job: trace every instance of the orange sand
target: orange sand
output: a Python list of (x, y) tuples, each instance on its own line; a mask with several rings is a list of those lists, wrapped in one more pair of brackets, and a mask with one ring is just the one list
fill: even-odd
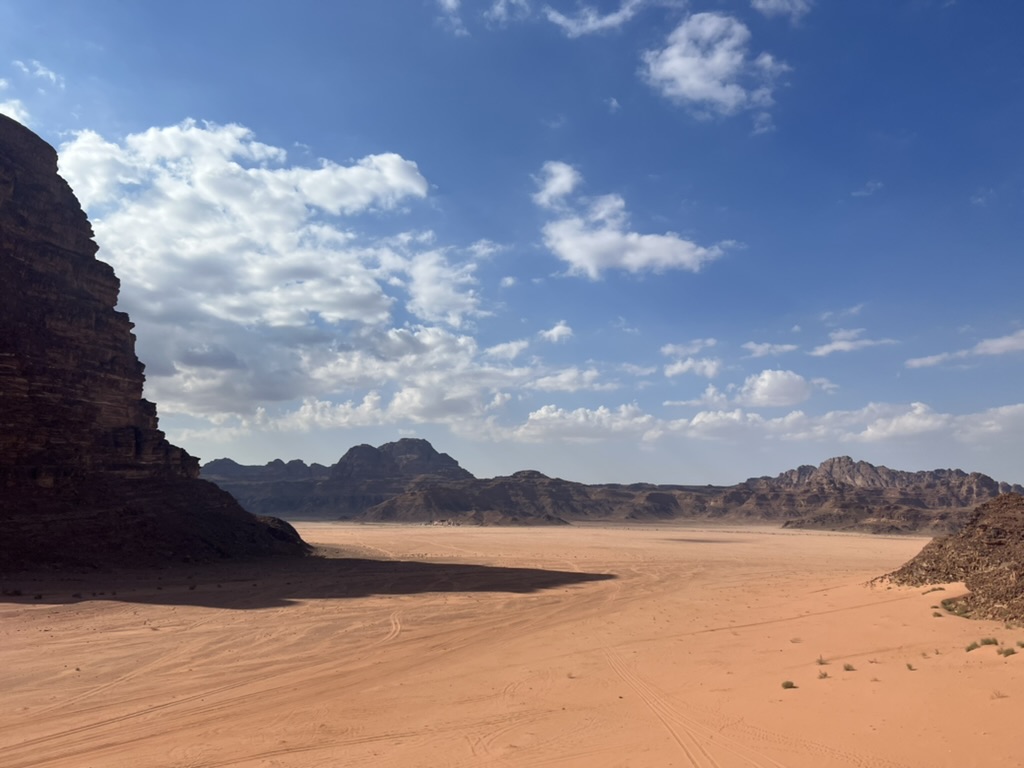
[(695, 527), (508, 529), (305, 524), (298, 527), (307, 539), (339, 548), (343, 556), (385, 561), (356, 566), (343, 560), (174, 569), (155, 575), (24, 576), (4, 580), (3, 589), (25, 594), (0, 597), (0, 766), (7, 768), (202, 768), (218, 766), (699, 766), (708, 768), (858, 766), (1021, 766), (1024, 652), (1005, 658), (989, 645), (967, 653), (965, 645), (988, 635), (1014, 646), (1024, 630), (933, 614), (933, 606), (962, 590), (870, 587), (864, 582), (902, 563), (922, 548), (924, 539)]

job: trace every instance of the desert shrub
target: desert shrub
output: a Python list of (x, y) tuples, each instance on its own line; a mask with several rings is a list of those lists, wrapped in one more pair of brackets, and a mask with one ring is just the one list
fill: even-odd
[(1016, 654), (1017, 652), (1015, 648), (1011, 646), (999, 649), (998, 652), (1005, 657)]
[(829, 678), (829, 674), (826, 670), (821, 670), (818, 674), (818, 679), (825, 679)]
[(999, 643), (998, 639), (994, 637), (985, 637), (980, 640), (980, 645), (998, 645)]
[(970, 652), (980, 647), (979, 643), (977, 642), (972, 642), (967, 646), (966, 647), (966, 652)]
[(851, 671), (855, 671), (855, 668), (853, 664), (849, 663), (844, 663), (843, 667), (844, 671), (851, 672)]
[(827, 665), (829, 662), (822, 656), (820, 654), (816, 661), (817, 665)]
[(786, 680), (781, 683), (783, 689), (795, 689), (797, 686), (792, 680)]

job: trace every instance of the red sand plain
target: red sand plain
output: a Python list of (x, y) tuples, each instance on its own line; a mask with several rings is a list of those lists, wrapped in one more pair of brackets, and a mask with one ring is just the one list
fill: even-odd
[[(830, 766), (1021, 766), (1024, 651), (1006, 657), (996, 651), (1024, 640), (1024, 630), (954, 617), (934, 606), (964, 589), (887, 588), (866, 583), (915, 555), (927, 540), (742, 528), (651, 527), (469, 528), (311, 524), (297, 526), (306, 539), (331, 548), (332, 559), (169, 569), (158, 573), (66, 575), (24, 574), (4, 580), (0, 608), (0, 766), (7, 768), (153, 768), (400, 766), (665, 766), (796, 768)], [(964, 648), (987, 636), (1002, 645)]]

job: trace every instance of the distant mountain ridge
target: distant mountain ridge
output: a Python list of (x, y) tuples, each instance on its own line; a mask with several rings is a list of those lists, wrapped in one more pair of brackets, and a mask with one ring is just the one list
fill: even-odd
[(881, 532), (950, 532), (958, 530), (973, 507), (1008, 492), (1024, 493), (1022, 486), (997, 482), (986, 475), (953, 469), (907, 472), (874, 465), (845, 456), (830, 458), (816, 466), (804, 465), (772, 477), (756, 477), (732, 486), (581, 484), (525, 470), (504, 477), (477, 479), (448, 454), (438, 453), (427, 440), (406, 438), (374, 448), (368, 445), (354, 446), (333, 466), (276, 460), (262, 467), (242, 466), (229, 459), (214, 460), (203, 466), (202, 475), (231, 493), (249, 511), (295, 519), (332, 519), (432, 523), (551, 525), (587, 521), (643, 521), (676, 520), (774, 524), (788, 527)]

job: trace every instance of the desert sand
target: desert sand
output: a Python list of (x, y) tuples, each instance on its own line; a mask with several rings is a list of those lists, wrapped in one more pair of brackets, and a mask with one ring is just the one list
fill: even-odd
[[(465, 528), (320, 524), (298, 525), (305, 539), (333, 548), (334, 559), (180, 568), (140, 574), (22, 574), (4, 579), (0, 608), (0, 765), (10, 768), (413, 766), (790, 766), (1022, 766), (1020, 714), (1024, 698), (1024, 656), (997, 653), (1024, 640), (1024, 630), (942, 615), (940, 600), (963, 592), (957, 584), (935, 592), (866, 583), (916, 554), (927, 540), (773, 530), (678, 527)], [(1002, 645), (964, 648), (987, 636)]]

